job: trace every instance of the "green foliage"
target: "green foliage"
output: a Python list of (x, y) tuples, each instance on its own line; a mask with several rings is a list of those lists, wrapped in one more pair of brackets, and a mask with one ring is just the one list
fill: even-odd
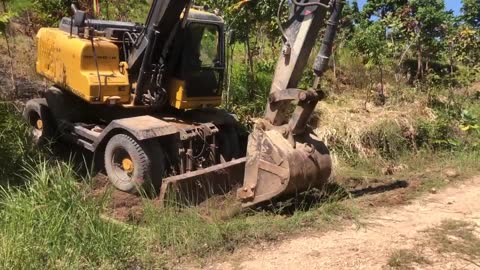
[(454, 18), (450, 12), (445, 12), (445, 5), (443, 1), (433, 0), (415, 0), (410, 2), (411, 8), (411, 16), (413, 16), (415, 24), (413, 27), (407, 28), (410, 31), (414, 31), (416, 34), (417, 45), (422, 46), (423, 50), (428, 53), (430, 57), (434, 57), (438, 51), (442, 49), (444, 39), (448, 28), (448, 23)]
[(453, 56), (456, 61), (463, 63), (471, 67), (477, 66), (480, 61), (480, 50), (477, 48), (480, 48), (480, 30), (475, 29), (470, 26), (466, 25), (458, 28), (454, 33), (450, 35), (449, 41), (452, 49)]
[(462, 17), (464, 21), (472, 26), (476, 27), (480, 27), (480, 1), (478, 0), (462, 0), (463, 5), (461, 10), (463, 14)]
[(279, 2), (275, 0), (254, 1), (248, 0), (239, 1), (239, 0), (202, 0), (194, 2), (198, 5), (205, 5), (213, 9), (220, 11), (230, 29), (235, 33), (235, 41), (244, 41), (253, 34), (261, 27), (265, 27), (270, 38), (276, 38), (279, 34), (276, 17)]
[(249, 100), (249, 88), (251, 85), (248, 74), (248, 69), (247, 65), (237, 63), (233, 65), (231, 87), (230, 91), (231, 95), (229, 104), (229, 108), (238, 116), (241, 122), (248, 126), (251, 124), (251, 119), (262, 115), (265, 109), (265, 101), (266, 101), (270, 90), (274, 69), (274, 61), (261, 61), (255, 65), (256, 75), (256, 89), (258, 89), (253, 100)]
[(370, 19), (373, 15), (382, 19), (389, 13), (393, 13), (404, 7), (408, 4), (408, 0), (368, 0), (363, 8), (362, 13), (366, 19)]
[(460, 127), (462, 131), (475, 133), (479, 135), (480, 135), (480, 117), (467, 110), (463, 110), (461, 114), (461, 118), (460, 123), (461, 121)]
[(375, 149), (382, 158), (389, 159), (396, 159), (401, 155), (413, 149), (412, 141), (410, 141), (408, 137), (403, 136), (404, 131), (402, 126), (394, 120), (392, 120), (383, 122), (378, 125), (373, 127), (368, 131), (363, 134), (362, 138), (362, 144), (366, 147), (370, 149)]
[(366, 63), (367, 68), (372, 67), (377, 65), (381, 65), (386, 58), (388, 53), (388, 48), (386, 38), (385, 27), (381, 21), (377, 21), (372, 23), (364, 23), (358, 26), (363, 31), (356, 31), (350, 43), (354, 50), (363, 57)]
[(148, 13), (150, 6), (149, 2), (146, 0), (106, 0), (100, 1), (101, 11), (100, 18), (105, 19), (112, 20), (127, 21), (131, 21), (141, 23), (145, 23)]

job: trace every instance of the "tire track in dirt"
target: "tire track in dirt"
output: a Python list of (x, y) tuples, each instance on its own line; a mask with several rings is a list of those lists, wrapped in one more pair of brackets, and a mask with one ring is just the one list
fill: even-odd
[[(345, 227), (340, 230), (307, 235), (282, 242), (273, 244), (262, 250), (255, 250), (251, 248), (241, 249), (223, 262), (218, 262), (205, 268), (212, 269), (259, 269), (263, 270), (274, 269), (386, 269), (390, 253), (400, 249), (410, 249), (422, 244), (426, 229), (439, 225), (444, 219), (457, 219), (475, 223), (480, 225), (480, 176), (464, 182), (459, 185), (450, 187), (435, 194), (431, 194), (413, 201), (409, 204), (394, 208), (382, 208), (361, 220), (364, 225), (359, 228), (355, 225)], [(455, 258), (430, 254), (431, 264), (424, 266), (420, 269), (475, 269), (472, 264)]]

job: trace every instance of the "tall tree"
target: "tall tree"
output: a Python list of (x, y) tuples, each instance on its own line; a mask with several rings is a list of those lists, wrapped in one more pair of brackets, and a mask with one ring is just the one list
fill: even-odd
[(445, 5), (443, 0), (410, 0), (411, 10), (411, 15), (414, 19), (414, 21), (411, 29), (415, 34), (417, 54), (417, 78), (423, 78), (424, 70), (429, 68), (428, 67), (429, 62), (437, 56), (445, 46), (445, 38), (448, 31), (449, 22), (453, 21), (453, 15), (451, 11), (445, 11)]
[(461, 10), (463, 15), (462, 16), (463, 20), (467, 23), (474, 27), (480, 27), (480, 0), (462, 0), (463, 5)]
[(365, 4), (363, 8), (362, 13), (364, 14), (365, 18), (369, 19), (373, 16), (383, 19), (389, 13), (394, 13), (400, 9), (404, 6), (408, 4), (409, 0), (368, 0)]

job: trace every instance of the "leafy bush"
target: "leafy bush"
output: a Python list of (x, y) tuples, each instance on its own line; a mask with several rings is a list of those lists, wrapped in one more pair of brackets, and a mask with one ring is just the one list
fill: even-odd
[(388, 159), (393, 159), (397, 158), (402, 154), (408, 151), (411, 151), (413, 147), (410, 140), (403, 135), (404, 131), (402, 126), (394, 120), (383, 122), (373, 128), (362, 135), (362, 144), (367, 148), (372, 149), (377, 151), (381, 157)]

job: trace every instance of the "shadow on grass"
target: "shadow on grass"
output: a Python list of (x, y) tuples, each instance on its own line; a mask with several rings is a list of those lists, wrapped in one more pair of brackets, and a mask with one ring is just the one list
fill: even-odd
[(344, 187), (335, 183), (329, 183), (323, 190), (313, 189), (307, 191), (299, 194), (293, 198), (281, 197), (264, 204), (254, 207), (253, 210), (258, 211), (265, 211), (274, 213), (280, 215), (291, 216), (300, 211), (306, 212), (323, 204), (333, 203), (342, 201), (353, 198), (383, 193), (399, 189), (407, 188), (410, 184), (404, 180), (398, 180), (394, 182), (380, 185), (373, 187), (369, 187), (356, 190), (348, 190)]
[(360, 197), (368, 195), (373, 195), (387, 192), (399, 189), (407, 188), (409, 185), (408, 181), (403, 180), (396, 180), (394, 182), (377, 186), (364, 188), (357, 190), (351, 190), (350, 193), (354, 198)]

